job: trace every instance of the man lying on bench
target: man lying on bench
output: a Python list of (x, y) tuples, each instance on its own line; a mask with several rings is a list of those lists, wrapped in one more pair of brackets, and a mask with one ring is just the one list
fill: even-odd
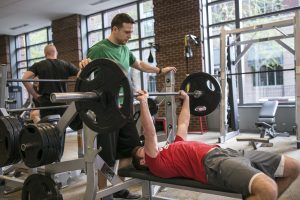
[(189, 96), (183, 91), (180, 92), (180, 97), (183, 101), (182, 109), (178, 119), (178, 126), (175, 141), (161, 148), (158, 147), (156, 132), (151, 115), (149, 111), (147, 103), (148, 93), (144, 91), (139, 91), (139, 95), (136, 99), (140, 101), (141, 118), (145, 139), (145, 143), (144, 147), (136, 147), (133, 152), (133, 164), (136, 169), (149, 169), (151, 173), (161, 178), (183, 177), (193, 179), (205, 184), (223, 187), (242, 194), (244, 198), (251, 199), (263, 199), (267, 200), (276, 199), (281, 195), (298, 176), (300, 172), (300, 165), (296, 160), (286, 156), (267, 152), (252, 151), (245, 155), (231, 149), (225, 149), (221, 148), (217, 145), (211, 145), (200, 142), (192, 141), (186, 141), (187, 133), (190, 119)]

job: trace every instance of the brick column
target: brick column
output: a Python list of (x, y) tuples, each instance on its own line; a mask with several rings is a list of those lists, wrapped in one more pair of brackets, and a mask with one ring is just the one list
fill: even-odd
[[(79, 62), (82, 58), (81, 34), (80, 27), (80, 15), (72, 15), (67, 17), (59, 19), (52, 21), (53, 42), (55, 45), (58, 51), (58, 58), (72, 63), (77, 66)], [(68, 84), (68, 90), (73, 92), (74, 88), (74, 84)]]
[[(176, 81), (176, 91), (180, 89), (180, 85), (186, 77), (186, 64), (184, 56), (184, 36), (187, 34), (191, 34), (196, 36), (200, 36), (200, 15), (199, 0), (153, 0), (154, 7), (155, 29), (155, 42), (160, 45), (160, 49), (156, 56), (158, 65), (160, 67), (168, 65), (174, 65), (178, 70), (175, 77)], [(193, 56), (189, 61), (189, 73), (198, 72), (202, 70), (201, 48), (192, 44)], [(191, 116), (190, 130), (193, 131), (199, 130), (199, 117), (195, 117)], [(157, 79), (157, 88), (159, 91), (163, 87), (164, 77), (160, 76)], [(161, 114), (164, 114), (164, 107), (160, 107)]]
[(5, 35), (1, 35), (3, 36), (0, 36), (0, 64), (7, 64), (9, 66), (8, 69), (8, 78), (12, 78), (11, 75), (10, 57), (9, 46), (9, 36)]

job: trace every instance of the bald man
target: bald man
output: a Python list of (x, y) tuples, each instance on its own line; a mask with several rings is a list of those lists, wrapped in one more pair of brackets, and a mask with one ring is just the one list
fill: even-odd
[[(38, 76), (40, 80), (41, 79), (68, 79), (69, 77), (78, 75), (79, 71), (79, 68), (72, 64), (68, 62), (61, 60), (57, 59), (58, 52), (56, 48), (53, 44), (49, 44), (44, 47), (45, 60), (35, 63), (25, 72), (22, 78), (23, 80), (36, 78), (34, 77)], [(28, 82), (22, 82), (30, 95), (31, 94), (34, 100), (38, 101), (40, 107), (53, 106), (61, 105), (63, 104), (53, 103), (50, 100), (50, 94), (53, 93), (66, 92), (66, 82), (39, 82), (39, 87), (38, 91), (35, 91), (32, 83)], [(60, 109), (54, 109), (40, 110), (41, 119), (48, 115), (54, 115), (58, 114), (62, 116), (66, 108)]]

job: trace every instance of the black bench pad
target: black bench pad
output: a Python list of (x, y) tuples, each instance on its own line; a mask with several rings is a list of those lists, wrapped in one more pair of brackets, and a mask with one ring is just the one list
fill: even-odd
[(237, 193), (227, 189), (210, 185), (206, 184), (203, 184), (198, 181), (185, 178), (162, 178), (155, 176), (148, 171), (142, 170), (137, 170), (132, 166), (128, 166), (130, 167), (123, 168), (118, 170), (118, 175), (124, 177), (129, 177), (136, 178), (144, 180), (152, 181), (161, 183), (190, 187), (200, 189), (204, 189), (208, 190), (224, 192), (231, 193)]

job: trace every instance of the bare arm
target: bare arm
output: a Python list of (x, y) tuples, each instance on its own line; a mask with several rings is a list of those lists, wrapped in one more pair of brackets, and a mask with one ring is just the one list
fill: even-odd
[(136, 97), (138, 98), (136, 99), (140, 101), (141, 121), (144, 132), (145, 141), (144, 150), (145, 148), (145, 153), (151, 157), (154, 158), (156, 157), (159, 151), (158, 150), (158, 145), (156, 132), (151, 115), (148, 107), (148, 103), (147, 101), (148, 95), (147, 93), (143, 91), (139, 91), (140, 96)]
[(171, 71), (172, 71), (176, 72), (176, 68), (172, 66), (165, 67), (161, 69), (157, 67), (151, 65), (143, 61), (137, 60), (133, 63), (132, 67), (141, 71), (149, 73), (155, 73), (159, 74), (160, 73), (165, 74)]
[(178, 126), (176, 135), (177, 135), (186, 140), (187, 136), (188, 129), (190, 120), (190, 110), (189, 101), (189, 97), (184, 91), (180, 91), (180, 98), (183, 99), (183, 103), (181, 111), (178, 118)]
[(89, 58), (87, 58), (82, 60), (79, 62), (79, 67), (80, 69), (77, 74), (77, 77), (79, 77), (81, 72), (85, 67), (85, 66), (91, 62), (93, 61)]
[[(23, 82), (23, 84), (27, 90), (29, 94), (31, 94), (32, 95), (34, 99), (38, 99), (38, 98), (40, 95), (34, 90), (33, 86), (34, 85), (29, 82)], [(30, 71), (26, 71), (23, 76), (22, 78), (23, 80), (32, 79), (36, 76), (35, 75), (34, 73)]]

